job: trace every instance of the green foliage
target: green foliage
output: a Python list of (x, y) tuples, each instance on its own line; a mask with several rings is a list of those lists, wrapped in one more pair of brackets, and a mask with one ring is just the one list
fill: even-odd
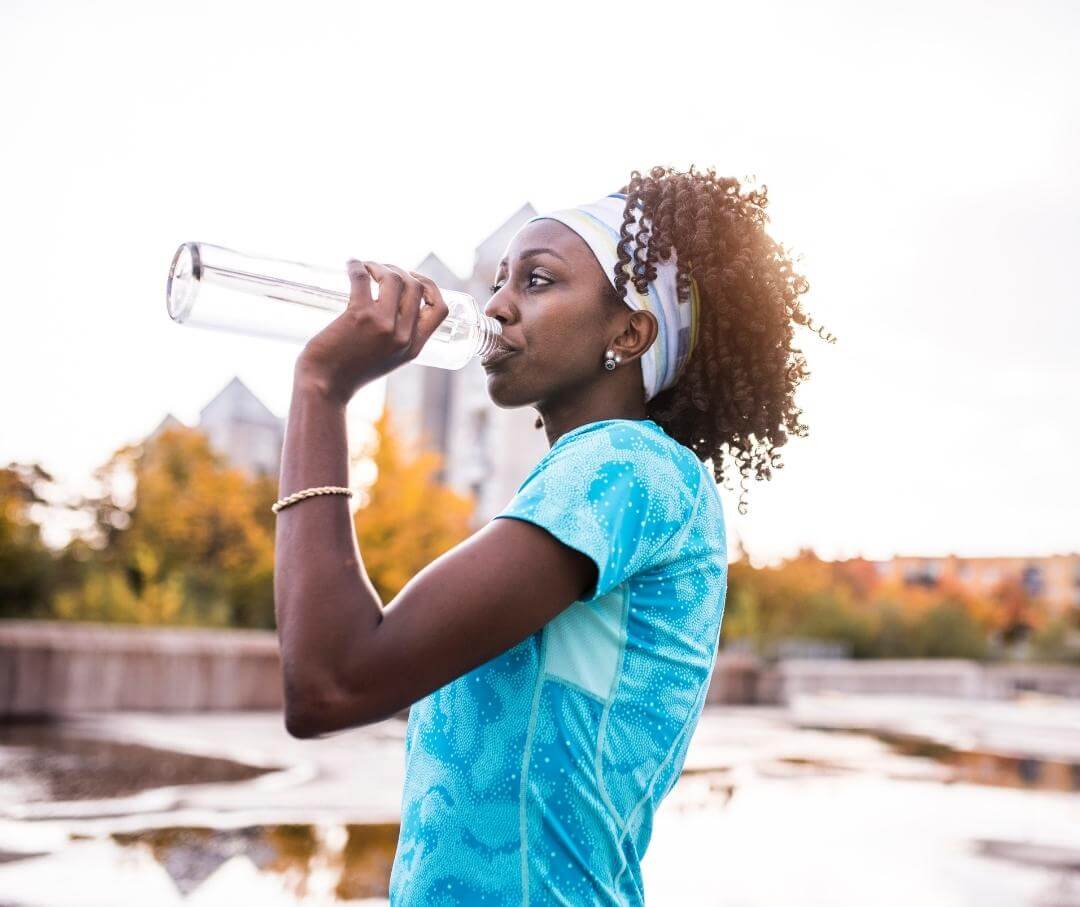
[(976, 619), (960, 601), (945, 599), (935, 604), (917, 621), (910, 628), (915, 644), (915, 654), (919, 657), (955, 657), (981, 659), (986, 657), (988, 649), (988, 628), (979, 625)]
[(28, 465), (11, 463), (0, 471), (0, 618), (32, 618), (48, 616), (49, 602), (56, 583), (56, 574), (53, 555), (43, 541), (39, 527), (29, 514), (33, 505), (46, 503), (38, 491), (38, 486), (52, 482), (51, 476), (37, 464)]
[(874, 630), (872, 618), (844, 601), (832, 591), (820, 591), (808, 596), (799, 610), (795, 623), (794, 635), (798, 637), (825, 640), (849, 644), (853, 657), (869, 657), (874, 652)]
[(1050, 620), (1032, 635), (1031, 642), (1032, 656), (1034, 660), (1042, 661), (1061, 662), (1069, 664), (1080, 665), (1080, 629), (1077, 625), (1077, 614), (1071, 615), (1060, 615)]

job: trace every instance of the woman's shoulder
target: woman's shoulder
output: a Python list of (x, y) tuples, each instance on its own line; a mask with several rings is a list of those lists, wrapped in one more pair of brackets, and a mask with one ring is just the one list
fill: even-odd
[(519, 490), (530, 487), (551, 497), (573, 500), (595, 500), (603, 497), (610, 502), (616, 494), (612, 489), (619, 488), (625, 494), (638, 493), (670, 518), (674, 515), (684, 521), (707, 494), (704, 484), (704, 468), (693, 452), (667, 434), (658, 424), (651, 420), (612, 419), (588, 423), (563, 434), (534, 467)]
[(680, 484), (697, 491), (704, 476), (704, 466), (693, 451), (666, 433), (654, 420), (608, 419), (585, 424), (561, 435), (537, 465), (542, 468), (557, 462), (561, 465), (573, 464), (573, 468), (584, 469), (613, 462), (631, 462), (647, 473), (657, 472), (665, 482), (678, 477)]
[(680, 501), (684, 510), (685, 528), (684, 537), (697, 533), (725, 545), (725, 519), (719, 489), (709, 466), (703, 462), (693, 450), (672, 437), (655, 420), (605, 420), (592, 426), (594, 443), (616, 460), (625, 453), (626, 458), (637, 461), (635, 468), (641, 475), (649, 477), (654, 492)]
[[(640, 485), (639, 506), (648, 513), (646, 521), (656, 520), (671, 543), (665, 547), (667, 560), (702, 559), (726, 565), (726, 522), (720, 493), (711, 469), (693, 450), (672, 437), (654, 420), (616, 420), (591, 423), (564, 435), (555, 443), (566, 442), (550, 477), (573, 477), (558, 484), (589, 488), (588, 499), (610, 498), (612, 485)], [(632, 499), (616, 495), (619, 503), (627, 503)]]
[(693, 458), (693, 452), (667, 434), (659, 424), (650, 419), (607, 419), (584, 424), (561, 435), (548, 451), (548, 455), (563, 456), (569, 455), (580, 456), (592, 450), (606, 451), (614, 457), (621, 455), (629, 456), (636, 452), (647, 453), (671, 459), (683, 459), (687, 453)]
[[(510, 502), (497, 516), (517, 517), (537, 523), (565, 542), (591, 554), (601, 571), (624, 570), (627, 575), (716, 547), (717, 516), (706, 470), (693, 452), (672, 438), (653, 420), (605, 420), (582, 425), (562, 435), (524, 480)], [(695, 541), (694, 546), (683, 548), (683, 541)], [(709, 536), (700, 546), (695, 542), (702, 536)]]

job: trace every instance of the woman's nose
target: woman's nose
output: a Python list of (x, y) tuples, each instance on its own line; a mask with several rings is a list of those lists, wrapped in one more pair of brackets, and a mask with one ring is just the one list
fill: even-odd
[(516, 311), (509, 299), (509, 295), (505, 291), (501, 288), (491, 296), (483, 307), (483, 312), (486, 316), (494, 318), (503, 323), (508, 323), (516, 317)]

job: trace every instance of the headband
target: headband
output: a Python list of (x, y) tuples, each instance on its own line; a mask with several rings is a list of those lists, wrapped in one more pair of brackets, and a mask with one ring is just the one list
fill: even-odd
[[(676, 382), (694, 349), (698, 335), (699, 291), (696, 283), (691, 277), (689, 299), (678, 299), (676, 276), (677, 254), (672, 246), (670, 259), (656, 265), (656, 278), (647, 284), (647, 293), (639, 293), (631, 279), (627, 279), (625, 302), (634, 310), (645, 310), (653, 313), (658, 325), (658, 336), (641, 358), (641, 363), (646, 401)], [(625, 207), (626, 193), (612, 193), (594, 202), (533, 217), (526, 224), (542, 219), (554, 219), (571, 228), (587, 243), (614, 288), (618, 262), (618, 248)], [(628, 226), (630, 236), (635, 237), (642, 224), (651, 231), (650, 219), (641, 217), (641, 203), (635, 206), (635, 221)]]

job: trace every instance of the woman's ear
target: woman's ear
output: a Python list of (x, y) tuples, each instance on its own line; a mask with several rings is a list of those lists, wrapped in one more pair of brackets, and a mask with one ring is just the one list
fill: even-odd
[(655, 317), (649, 312), (641, 310), (634, 310), (630, 314), (624, 330), (612, 343), (611, 348), (620, 354), (623, 361), (630, 360), (637, 358), (644, 354), (651, 346), (658, 334), (658, 327)]

